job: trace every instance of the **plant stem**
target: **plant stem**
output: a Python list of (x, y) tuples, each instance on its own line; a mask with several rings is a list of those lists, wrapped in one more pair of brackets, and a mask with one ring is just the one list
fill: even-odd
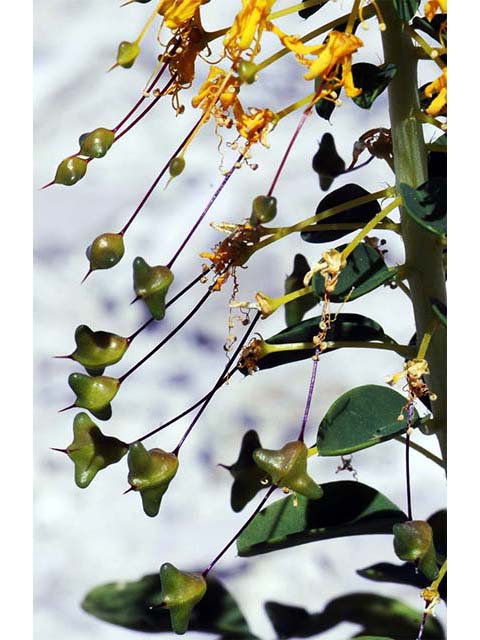
[[(389, 104), (396, 184), (405, 183), (415, 188), (427, 180), (427, 157), (422, 127), (414, 114), (420, 110), (418, 92), (417, 69), (414, 47), (390, 0), (378, 0), (388, 29), (382, 34), (385, 62), (395, 64), (398, 72), (389, 85)], [(445, 276), (443, 267), (442, 250), (433, 234), (421, 228), (401, 208), (401, 221), (408, 273), (408, 280), (414, 312), (418, 340), (425, 334), (434, 314), (429, 298), (434, 298), (446, 304)], [(446, 330), (442, 325), (436, 332), (432, 339), (429, 350), (430, 385), (437, 398), (431, 405), (435, 421), (435, 431), (438, 439), (445, 468), (447, 459), (446, 414)]]

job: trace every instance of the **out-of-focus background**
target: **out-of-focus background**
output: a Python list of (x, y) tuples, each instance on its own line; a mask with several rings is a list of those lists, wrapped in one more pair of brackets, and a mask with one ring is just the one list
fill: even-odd
[[(59, 161), (76, 151), (78, 135), (99, 126), (113, 127), (138, 99), (158, 54), (153, 33), (143, 41), (142, 52), (132, 69), (104, 73), (114, 60), (119, 41), (134, 39), (154, 5), (133, 4), (120, 10), (116, 0), (99, 3), (92, 0), (45, 0), (35, 6), (35, 272), (34, 276), (35, 376), (35, 639), (129, 640), (138, 634), (93, 619), (80, 609), (80, 602), (91, 586), (115, 580), (132, 580), (157, 571), (165, 560), (188, 570), (203, 568), (247, 518), (256, 501), (238, 515), (229, 508), (231, 477), (218, 463), (234, 463), (244, 431), (257, 428), (264, 446), (275, 449), (296, 435), (302, 415), (310, 372), (309, 360), (243, 378), (236, 376), (214, 399), (182, 451), (180, 470), (164, 499), (158, 518), (145, 517), (137, 494), (121, 495), (127, 487), (125, 460), (101, 472), (86, 491), (74, 486), (72, 462), (48, 447), (64, 447), (71, 442), (74, 412), (56, 413), (74, 400), (66, 379), (76, 367), (72, 361), (51, 358), (74, 350), (73, 333), (79, 323), (129, 336), (147, 317), (140, 303), (132, 306), (131, 262), (139, 254), (153, 265), (167, 262), (221, 180), (217, 142), (210, 122), (188, 151), (186, 172), (165, 190), (162, 182), (126, 235), (126, 256), (114, 270), (95, 273), (80, 287), (88, 265), (84, 250), (99, 233), (119, 231), (165, 162), (198, 116), (189, 106), (193, 91), (184, 93), (185, 114), (176, 118), (168, 101), (163, 101), (102, 159), (90, 163), (86, 177), (74, 187), (55, 186), (43, 191), (37, 189), (52, 178)], [(233, 547), (215, 571), (237, 599), (255, 634), (265, 639), (275, 636), (261, 604), (273, 600), (320, 611), (331, 598), (352, 591), (372, 591), (401, 599), (419, 608), (423, 605), (415, 588), (371, 583), (357, 576), (354, 571), (380, 561), (396, 562), (390, 536), (376, 536), (316, 543), (246, 560), (237, 558)], [(113, 419), (100, 425), (107, 433), (129, 442), (182, 410), (207, 392), (225, 365), (229, 288), (214, 296), (177, 337), (126, 381), (113, 405)], [(335, 111), (330, 124), (313, 115), (303, 129), (275, 191), (279, 204), (278, 226), (311, 216), (323, 195), (310, 163), (323, 132), (333, 132), (340, 153), (348, 162), (355, 139), (370, 128), (389, 125), (384, 95), (369, 112), (348, 103)], [(200, 271), (200, 251), (208, 251), (221, 236), (207, 225), (211, 221), (240, 221), (249, 216), (252, 197), (265, 192), (298, 121), (298, 112), (286, 118), (270, 136), (270, 150), (255, 149), (256, 172), (244, 167), (231, 181), (176, 264), (172, 295)], [(344, 350), (322, 357), (306, 441), (314, 441), (319, 421), (337, 396), (355, 386), (368, 383), (383, 384), (386, 376), (402, 368), (402, 360), (392, 352)], [(273, 296), (282, 294), (284, 278), (292, 269), (293, 255), (299, 251), (314, 263), (324, 247), (305, 243), (295, 235), (256, 255), (240, 275), (239, 300), (249, 300), (259, 289)], [(402, 444), (392, 442), (355, 454), (352, 461), (361, 482), (374, 486), (405, 509), (404, 454)], [(246, 105), (282, 108), (312, 90), (302, 78), (304, 70), (289, 56), (262, 72), (261, 80), (244, 91)], [(348, 310), (374, 318), (401, 343), (408, 342), (414, 330), (410, 303), (401, 291), (381, 290), (348, 304)], [(445, 505), (442, 471), (412, 451), (414, 518), (425, 518)], [(123, 361), (108, 372), (120, 376), (176, 325), (200, 297), (201, 289), (195, 288), (169, 311), (164, 321), (140, 335)], [(334, 2), (306, 22), (295, 14), (280, 21), (286, 32), (302, 34), (348, 10), (350, 2)], [(335, 182), (333, 189), (352, 180), (373, 191), (392, 183), (394, 175), (377, 159), (362, 171)], [(228, 25), (241, 3), (216, 1), (205, 12), (205, 28), (212, 30)], [(348, 472), (336, 473), (339, 459), (311, 459), (310, 471), (319, 482), (351, 478)], [(373, 23), (369, 31), (359, 33), (366, 45), (357, 59), (381, 63), (380, 35)], [(147, 442), (168, 450), (175, 445), (188, 422), (184, 420)], [(387, 238), (387, 263), (402, 263), (401, 245), (379, 231), (375, 236)], [(285, 327), (281, 310), (258, 327), (264, 337)], [(342, 640), (357, 631), (356, 625), (343, 624), (321, 637)], [(415, 434), (416, 441), (437, 453), (436, 439)], [(278, 47), (275, 37), (266, 38), (260, 60)], [(226, 167), (236, 157), (224, 146)], [(205, 78), (206, 65), (199, 65), (197, 83)], [(427, 80), (434, 75), (427, 65), (420, 70)], [(437, 614), (444, 619), (443, 604)]]

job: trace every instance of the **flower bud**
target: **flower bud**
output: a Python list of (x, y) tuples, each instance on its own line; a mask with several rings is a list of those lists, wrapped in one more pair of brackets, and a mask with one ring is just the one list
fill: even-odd
[(183, 634), (187, 631), (189, 621), (193, 608), (205, 595), (207, 588), (206, 580), (201, 574), (181, 572), (170, 563), (164, 563), (160, 569), (160, 577), (162, 588), (160, 596), (161, 600), (161, 605), (169, 610), (170, 614), (171, 624), (173, 631), (178, 634)]
[(129, 470), (128, 481), (133, 490), (140, 492), (144, 511), (146, 515), (153, 517), (158, 514), (162, 498), (178, 469), (178, 459), (173, 453), (169, 453), (157, 448), (147, 451), (141, 442), (136, 442), (129, 447), (128, 464)]
[(133, 263), (133, 270), (134, 288), (136, 295), (144, 300), (154, 319), (159, 320), (163, 319), (165, 312), (165, 299), (169, 288), (172, 283), (174, 278), (173, 274), (169, 268), (165, 266), (160, 266), (150, 267), (143, 258), (137, 257)]
[(117, 438), (104, 435), (86, 413), (80, 413), (75, 417), (73, 425), (74, 439), (65, 451), (74, 463), (75, 467), (75, 483), (80, 488), (86, 488), (92, 481), (98, 472), (106, 467), (119, 461), (128, 452), (128, 445)]
[(80, 154), (92, 158), (103, 158), (112, 145), (115, 139), (115, 135), (114, 131), (106, 128), (98, 128), (91, 132), (81, 135), (79, 139), (80, 149)]
[(117, 58), (115, 66), (120, 66), (124, 68), (131, 68), (133, 65), (140, 52), (140, 47), (138, 43), (134, 42), (122, 41), (118, 47)]
[(254, 226), (261, 224), (268, 223), (276, 217), (277, 213), (277, 202), (276, 197), (259, 195), (260, 196), (255, 197), (252, 203), (252, 212), (250, 218), (250, 223)]
[(86, 250), (86, 254), (90, 264), (90, 271), (113, 268), (120, 261), (124, 254), (125, 247), (124, 246), (123, 235), (116, 233), (105, 233), (98, 236)]
[(54, 183), (58, 184), (62, 184), (66, 186), (71, 186), (73, 185), (83, 178), (86, 172), (88, 161), (77, 156), (72, 156), (63, 160), (58, 167), (55, 174)]
[(257, 65), (250, 61), (245, 60), (241, 60), (238, 65), (238, 74), (241, 84), (250, 84), (254, 83), (257, 79)]
[(305, 444), (297, 440), (287, 443), (281, 450), (271, 450), (260, 448), (255, 450), (253, 454), (253, 458), (257, 466), (270, 475), (272, 482), (280, 487), (289, 489), (294, 492), (313, 500), (321, 498), (323, 494), (323, 490), (307, 473), (307, 463), (308, 451)]
[(108, 420), (111, 416), (112, 412), (110, 403), (117, 393), (120, 385), (119, 380), (113, 377), (101, 376), (91, 377), (87, 375), (79, 373), (72, 373), (69, 377), (68, 381), (69, 385), (77, 397), (74, 406), (87, 409), (96, 417), (103, 420)]
[(172, 177), (176, 177), (180, 175), (183, 171), (186, 165), (185, 160), (182, 156), (177, 156), (172, 159), (169, 166), (169, 172)]
[(394, 543), (394, 551), (399, 558), (407, 562), (413, 562), (417, 563), (419, 568), (428, 579), (432, 580), (438, 575), (438, 568), (436, 564), (436, 554), (433, 542), (433, 532), (431, 526), (425, 521), (408, 521), (393, 525)]

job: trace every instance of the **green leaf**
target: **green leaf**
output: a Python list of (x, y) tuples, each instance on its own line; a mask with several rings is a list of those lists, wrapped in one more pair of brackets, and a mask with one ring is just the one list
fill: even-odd
[(322, 8), (322, 6), (326, 4), (329, 0), (319, 0), (318, 4), (308, 8), (302, 9), (299, 10), (299, 16), (305, 19), (309, 18), (310, 16), (314, 14)]
[[(318, 301), (314, 295), (310, 294), (296, 299), (285, 304), (285, 318), (287, 327), (294, 325), (301, 321), (306, 313), (318, 304)], [(287, 294), (302, 288), (304, 278), (310, 269), (310, 267), (305, 257), (301, 254), (296, 254), (294, 258), (294, 264), (292, 273), (285, 279), (284, 288), (284, 293)]]
[(433, 298), (430, 298), (430, 302), (433, 310), (435, 314), (439, 319), (441, 323), (444, 327), (447, 327), (447, 309), (446, 305), (439, 301)]
[[(149, 632), (167, 632), (172, 634), (168, 609), (160, 608), (149, 609), (148, 607), (160, 603), (161, 583), (158, 573), (144, 576), (139, 581), (109, 583), (95, 587), (86, 595), (81, 607), (88, 613), (104, 621), (136, 631)], [(208, 589), (206, 594), (193, 610), (189, 626), (190, 630), (217, 634), (225, 638), (254, 639), (246, 621), (236, 602), (224, 587), (215, 579), (208, 577), (207, 582)]]
[[(327, 100), (324, 98), (322, 98), (315, 103), (315, 110), (318, 116), (323, 119), (329, 121), (336, 106), (335, 101), (331, 100)], [(319, 77), (314, 80), (314, 91), (316, 92), (320, 90), (321, 85), (323, 81), (321, 77)], [(341, 86), (336, 91), (339, 98), (341, 93)]]
[(316, 541), (349, 536), (369, 534), (391, 534), (393, 524), (407, 520), (405, 514), (387, 498), (373, 488), (359, 482), (349, 481), (339, 481), (322, 484), (324, 495), (320, 500), (309, 500), (305, 497), (292, 495), (277, 501), (261, 511), (241, 534), (236, 542), (239, 556), (252, 556)]
[(409, 22), (413, 17), (417, 11), (420, 4), (420, 0), (393, 0), (393, 3), (398, 15), (403, 22)]
[[(440, 29), (447, 19), (447, 14), (440, 13), (442, 14), (436, 14), (430, 22), (425, 18), (417, 16), (412, 20), (412, 27), (417, 30), (422, 31), (440, 43)], [(446, 48), (447, 45), (447, 33), (446, 29), (442, 29), (442, 40)]]
[[(405, 431), (405, 420), (401, 421), (397, 419), (407, 403), (406, 398), (396, 391), (386, 386), (374, 385), (365, 385), (349, 390), (338, 398), (330, 407), (320, 424), (317, 439), (318, 456), (336, 456), (348, 454), (384, 442)], [(413, 424), (418, 418), (418, 413), (414, 409)]]
[[(321, 316), (315, 316), (283, 330), (265, 341), (267, 345), (280, 345), (295, 344), (299, 347), (291, 350), (269, 353), (260, 357), (256, 362), (258, 369), (263, 370), (305, 359), (311, 358), (315, 352), (315, 348), (302, 348), (302, 343), (312, 343), (313, 339), (318, 333)], [(336, 320), (326, 334), (326, 341), (371, 341), (392, 342), (378, 323), (368, 317), (351, 313), (337, 314)], [(334, 351), (335, 347), (326, 349), (323, 354)], [(242, 373), (246, 373), (246, 369), (240, 369)]]
[(409, 216), (422, 227), (439, 236), (444, 236), (447, 232), (447, 205), (446, 201), (447, 191), (446, 180), (441, 177), (436, 177), (426, 182), (416, 189), (415, 189), (404, 183), (400, 183), (399, 190), (403, 201), (404, 207)]
[[(312, 243), (323, 243), (332, 242), (352, 232), (351, 230), (327, 231), (321, 231), (321, 224), (352, 223), (367, 224), (381, 209), (377, 200), (373, 200), (362, 205), (358, 205), (326, 218), (324, 222), (319, 222), (315, 226), (319, 227), (319, 230), (311, 231), (301, 231), (301, 237), (304, 241)], [(358, 185), (354, 184), (347, 184), (327, 194), (320, 202), (316, 210), (315, 216), (331, 208), (349, 203), (352, 200), (369, 195), (369, 192)]]
[[(381, 253), (367, 243), (360, 243), (348, 257), (346, 266), (341, 272), (334, 292), (330, 296), (331, 302), (342, 302), (348, 297), (348, 301), (354, 300), (366, 294), (394, 278), (398, 272), (398, 268), (388, 268)], [(317, 272), (312, 281), (313, 291), (322, 301), (325, 294), (325, 278)], [(343, 245), (336, 248), (340, 253), (347, 245)]]
[[(302, 608), (268, 601), (265, 606), (268, 615), (280, 640), (291, 638), (305, 638), (324, 633), (342, 622), (348, 622), (362, 626), (359, 635), (355, 634), (355, 639), (364, 638), (382, 640), (416, 638), (422, 618), (422, 611), (414, 609), (398, 600), (370, 593), (353, 593), (331, 600), (320, 613), (311, 614)], [(440, 623), (430, 615), (427, 619), (423, 640), (443, 640), (445, 636)]]
[(355, 87), (362, 89), (362, 93), (358, 96), (353, 98), (354, 103), (361, 108), (365, 109), (369, 109), (378, 96), (386, 89), (389, 83), (397, 73), (397, 67), (393, 64), (385, 64), (377, 66), (370, 63), (361, 62), (352, 65), (352, 74)]
[[(430, 585), (431, 581), (426, 578), (422, 573), (416, 571), (415, 567), (410, 563), (405, 563), (402, 565), (397, 565), (390, 563), (384, 562), (369, 566), (363, 569), (355, 571), (357, 574), (366, 579), (376, 582), (402, 584), (411, 586), (417, 589), (423, 589)], [(440, 584), (440, 595), (446, 601), (446, 590), (443, 588), (445, 584), (445, 577)]]

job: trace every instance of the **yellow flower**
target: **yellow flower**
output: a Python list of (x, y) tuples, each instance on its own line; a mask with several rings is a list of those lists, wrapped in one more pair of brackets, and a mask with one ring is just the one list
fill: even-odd
[(447, 68), (445, 68), (442, 74), (425, 88), (424, 93), (427, 98), (434, 98), (426, 110), (426, 113), (432, 116), (445, 115), (447, 106)]
[(428, 0), (425, 5), (425, 10), (424, 8), (425, 16), (429, 22), (432, 20), (438, 9), (443, 13), (447, 13), (447, 0)]
[(237, 108), (235, 115), (235, 123), (239, 134), (251, 144), (254, 144), (259, 141), (263, 146), (268, 147), (267, 138), (267, 134), (274, 128), (276, 121), (276, 115), (269, 109), (261, 109), (250, 107), (247, 113)]
[(238, 100), (237, 96), (239, 89), (239, 79), (231, 75), (227, 78), (227, 72), (217, 66), (211, 65), (207, 79), (201, 86), (198, 93), (192, 100), (192, 106), (195, 108), (199, 107), (205, 112), (210, 109), (215, 117), (222, 115), (226, 118), (227, 112), (234, 104)]
[[(285, 34), (270, 22), (269, 29), (276, 34), (284, 45), (293, 52), (300, 63), (309, 67), (309, 71), (303, 76), (308, 81), (320, 76), (328, 86), (329, 91), (344, 85), (347, 96), (354, 97), (360, 95), (361, 89), (355, 87), (351, 70), (351, 57), (363, 45), (363, 41), (353, 34), (336, 31), (331, 31), (326, 42), (320, 45), (308, 46), (302, 43), (299, 37)], [(342, 66), (342, 74), (341, 78), (336, 77)]]
[(167, 27), (172, 30), (175, 30), (181, 27), (192, 18), (196, 10), (203, 4), (203, 0), (164, 0), (159, 9), (158, 13), (163, 16)]
[(267, 19), (271, 9), (276, 0), (242, 0), (242, 8), (235, 18), (234, 22), (226, 34), (224, 40), (224, 45), (226, 53), (233, 61), (237, 61), (243, 51), (251, 50), (250, 56), (252, 60), (257, 55), (260, 50), (260, 42), (263, 32), (267, 27), (268, 21)]

